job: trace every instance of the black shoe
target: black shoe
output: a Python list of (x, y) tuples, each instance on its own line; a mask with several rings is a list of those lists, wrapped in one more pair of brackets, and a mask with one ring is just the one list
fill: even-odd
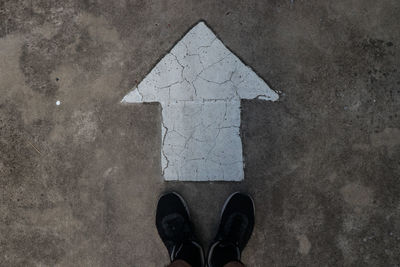
[(230, 262), (235, 261), (240, 262), (241, 258), (241, 253), (249, 240), (251, 236), (254, 226), (255, 218), (254, 204), (252, 198), (249, 196), (238, 192), (231, 195), (226, 201), (222, 211), (220, 225), (216, 236), (213, 243), (210, 247), (208, 255), (208, 267), (221, 267)]
[(189, 212), (186, 203), (180, 195), (174, 192), (168, 193), (160, 197), (157, 207), (156, 218), (156, 226), (159, 234), (163, 242), (167, 248), (170, 256), (171, 262), (180, 259), (185, 261), (194, 267), (204, 267), (204, 256), (203, 249), (197, 240), (194, 234), (194, 230), (191, 222)]

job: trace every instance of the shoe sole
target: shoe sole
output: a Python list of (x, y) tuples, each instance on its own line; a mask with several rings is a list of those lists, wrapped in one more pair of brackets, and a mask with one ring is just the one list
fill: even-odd
[[(247, 196), (251, 199), (253, 206), (253, 211), (255, 215), (255, 206), (253, 198), (247, 194), (244, 194), (238, 191), (233, 193), (227, 198), (227, 199), (224, 204), (220, 215), (220, 220), (219, 225), (221, 224), (222, 216), (224, 212), (227, 205), (231, 199), (231, 198), (237, 194), (242, 194)], [(213, 267), (210, 263), (212, 253), (215, 247), (215, 246), (219, 244), (219, 241), (217, 241), (212, 244), (208, 252), (207, 259), (207, 263), (208, 267)], [(239, 253), (240, 255), (240, 250)]]

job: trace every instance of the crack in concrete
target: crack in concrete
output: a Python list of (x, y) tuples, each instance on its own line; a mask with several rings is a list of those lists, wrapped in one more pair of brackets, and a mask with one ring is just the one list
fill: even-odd
[(161, 119), (162, 126), (165, 132), (164, 133), (162, 140), (162, 145), (161, 152), (166, 161), (166, 165), (165, 166), (162, 170), (162, 175), (164, 176), (165, 171), (169, 166), (169, 160), (164, 151), (165, 140), (168, 133), (168, 127), (166, 127), (164, 123), (163, 112), (163, 106), (162, 109), (162, 113), (161, 111), (162, 117), (162, 121)]

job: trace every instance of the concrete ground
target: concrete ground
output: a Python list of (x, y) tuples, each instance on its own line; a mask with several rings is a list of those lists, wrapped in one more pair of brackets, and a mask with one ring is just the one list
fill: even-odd
[[(399, 0), (305, 1), (152, 1), (138, 0), (26, 1), (0, 0), (0, 266), (161, 266), (168, 262), (168, 256), (154, 228), (154, 211), (159, 194), (166, 190), (177, 190), (187, 199), (198, 231), (206, 247), (216, 231), (219, 211), (225, 199), (231, 192), (239, 190), (251, 193), (255, 199), (257, 215), (254, 233), (242, 259), (249, 266), (400, 266), (400, 252), (400, 4)], [(160, 106), (156, 104), (123, 106), (118, 103), (151, 69), (182, 35), (201, 19), (205, 20), (227, 46), (263, 77), (274, 90), (282, 91), (279, 102), (243, 101), (241, 129), (245, 164), (245, 181), (240, 183), (164, 183), (160, 176)]]

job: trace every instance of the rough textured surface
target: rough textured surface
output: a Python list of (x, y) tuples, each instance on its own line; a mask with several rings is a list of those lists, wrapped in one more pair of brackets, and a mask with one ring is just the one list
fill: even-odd
[[(169, 260), (154, 227), (154, 210), (159, 192), (176, 189), (186, 198), (205, 246), (215, 233), (219, 211), (226, 197), (235, 189), (250, 192), (255, 198), (257, 213), (255, 232), (245, 252), (243, 261), (252, 266), (399, 266), (400, 222), (400, 110), (399, 0), (309, 1), (63, 1), (3, 1), (0, 7), (0, 266), (161, 266)], [(171, 49), (175, 41), (200, 19), (204, 19), (232, 51), (239, 56), (276, 90), (284, 90), (278, 102), (242, 101), (241, 126), (246, 179), (241, 183), (164, 183), (159, 175), (161, 107), (155, 103), (125, 108), (117, 104), (152, 68), (154, 63)]]
[(122, 99), (122, 103), (143, 103), (160, 102), (162, 110), (162, 145), (161, 149), (162, 175), (165, 180), (196, 181), (240, 181), (244, 179), (242, 149), (242, 143), (239, 135), (240, 127), (240, 99), (259, 99), (276, 101), (279, 97), (251, 68), (247, 66), (228, 49), (223, 44), (207, 26), (204, 22), (199, 22), (177, 43), (167, 55), (163, 57), (144, 79), (130, 92)]

